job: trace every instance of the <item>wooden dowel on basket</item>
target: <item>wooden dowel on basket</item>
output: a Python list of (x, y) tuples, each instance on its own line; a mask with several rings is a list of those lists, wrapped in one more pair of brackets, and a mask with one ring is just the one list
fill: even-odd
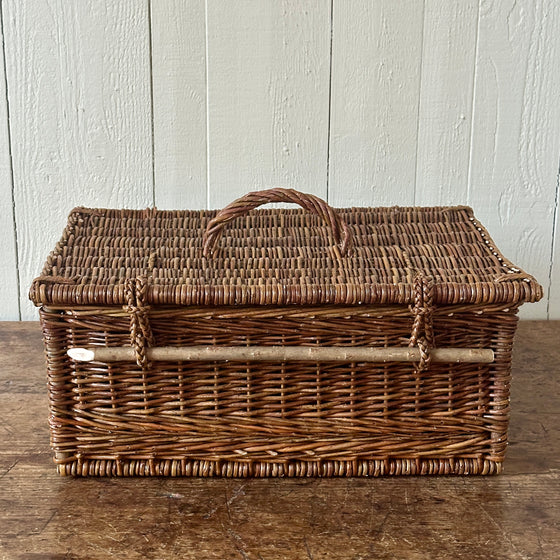
[[(270, 361), (276, 362), (299, 361), (324, 362), (418, 362), (420, 358), (420, 349), (413, 347), (390, 347), (386, 348), (368, 347), (317, 347), (295, 346), (291, 347), (277, 346), (190, 346), (186, 347), (155, 347), (147, 349), (148, 361)], [(90, 347), (88, 348), (70, 348), (67, 352), (72, 359), (82, 362), (103, 362), (136, 361), (135, 349), (131, 347)], [(494, 361), (494, 352), (490, 349), (468, 348), (434, 348), (430, 352), (432, 362), (449, 363), (490, 363)]]

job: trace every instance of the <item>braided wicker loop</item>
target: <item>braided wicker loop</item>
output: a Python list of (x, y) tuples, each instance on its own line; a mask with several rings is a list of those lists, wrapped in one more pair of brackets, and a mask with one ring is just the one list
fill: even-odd
[(150, 307), (145, 304), (146, 295), (148, 284), (147, 279), (143, 277), (139, 277), (135, 279), (127, 279), (125, 286), (125, 290), (127, 305), (123, 307), (128, 313), (130, 317), (130, 330), (131, 344), (135, 350), (137, 365), (145, 371), (150, 366), (147, 356), (146, 349), (154, 344), (154, 339), (149, 320), (148, 313)]
[(411, 311), (414, 315), (414, 320), (409, 343), (409, 346), (416, 346), (420, 349), (421, 357), (418, 366), (418, 371), (424, 371), (429, 367), (431, 362), (430, 349), (435, 346), (433, 327), (433, 302), (434, 282), (432, 278), (419, 274), (414, 278), (415, 290), (415, 300), (414, 307), (411, 307)]
[(208, 258), (216, 247), (224, 227), (229, 222), (264, 204), (271, 203), (294, 203), (306, 210), (321, 217), (331, 230), (335, 241), (340, 244), (340, 250), (341, 256), (347, 255), (352, 247), (352, 239), (351, 232), (348, 226), (333, 209), (324, 201), (315, 195), (302, 193), (292, 189), (274, 188), (267, 190), (252, 192), (234, 201), (225, 207), (209, 222), (203, 237), (203, 255)]

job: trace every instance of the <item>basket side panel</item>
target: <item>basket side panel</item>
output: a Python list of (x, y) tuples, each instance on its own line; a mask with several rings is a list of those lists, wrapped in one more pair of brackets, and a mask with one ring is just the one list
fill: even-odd
[(67, 348), (73, 345), (71, 330), (70, 330), (62, 312), (46, 312), (41, 308), (40, 313), (40, 320), (43, 336), (47, 367), (47, 385), (49, 401), (49, 419), (51, 446), (53, 450), (55, 463), (59, 465), (70, 464), (76, 460), (76, 447), (77, 443), (74, 430), (68, 430), (67, 426), (75, 426), (74, 393), (76, 375), (73, 361), (67, 355)]

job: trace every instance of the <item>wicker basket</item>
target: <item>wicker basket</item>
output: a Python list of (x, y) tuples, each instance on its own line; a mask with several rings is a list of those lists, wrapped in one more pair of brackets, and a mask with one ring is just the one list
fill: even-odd
[[(74, 209), (61, 239), (31, 288), (30, 297), (39, 306), (47, 357), (51, 442), (59, 472), (66, 475), (353, 476), (499, 473), (507, 444), (511, 352), (519, 304), (540, 300), (542, 289), (536, 281), (504, 258), (468, 207), (332, 209), (318, 197), (283, 188), (248, 194), (220, 211), (183, 211)], [(254, 209), (267, 202), (296, 202), (302, 209)]]

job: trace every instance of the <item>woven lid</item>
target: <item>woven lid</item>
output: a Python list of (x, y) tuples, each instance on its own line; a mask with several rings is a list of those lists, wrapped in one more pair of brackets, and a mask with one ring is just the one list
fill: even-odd
[[(388, 208), (355, 208), (334, 210), (319, 198), (286, 189), (273, 189), (249, 194), (220, 211), (159, 211), (151, 208), (145, 211), (77, 208), (71, 214), (62, 238), (48, 259), (41, 276), (33, 281), (29, 297), (35, 304), (88, 305), (124, 305), (126, 281), (141, 278), (147, 282), (146, 303), (166, 305), (315, 304), (408, 304), (414, 299), (414, 279), (419, 273), (435, 281), (434, 303), (447, 304), (470, 303), (518, 303), (540, 300), (543, 288), (534, 279), (503, 257), (486, 231), (468, 207)], [(254, 209), (262, 203), (280, 201), (298, 203), (303, 209)]]

